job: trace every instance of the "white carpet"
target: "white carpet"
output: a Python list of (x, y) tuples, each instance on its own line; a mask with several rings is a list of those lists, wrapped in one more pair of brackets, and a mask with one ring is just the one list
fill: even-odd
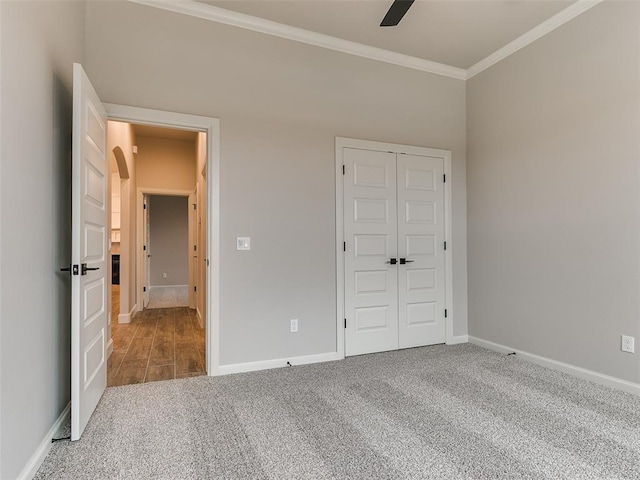
[(154, 286), (150, 287), (149, 296), (149, 305), (145, 308), (154, 309), (188, 306), (188, 288), (187, 284), (182, 286)]

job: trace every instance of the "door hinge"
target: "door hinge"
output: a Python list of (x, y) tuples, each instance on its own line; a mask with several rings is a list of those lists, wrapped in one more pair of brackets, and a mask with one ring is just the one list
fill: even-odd
[(143, 209), (146, 210), (147, 209), (147, 205), (145, 204), (143, 204)]
[(445, 240), (444, 245), (444, 250), (447, 250), (447, 243)]
[(143, 251), (146, 251), (147, 249), (146, 245), (143, 245)]
[(194, 285), (194, 292), (197, 292), (197, 286)]
[(194, 251), (197, 251), (197, 245), (194, 245), (193, 248)]
[(193, 209), (196, 210), (197, 208), (196, 204), (197, 206), (197, 204), (194, 203), (193, 205)]
[(346, 242), (343, 242), (343, 251), (346, 252)]
[(446, 174), (443, 174), (443, 183), (446, 183)]
[(447, 318), (448, 313), (446, 308), (444, 311), (444, 317)]
[(346, 173), (346, 168), (344, 164), (342, 167), (342, 172), (344, 176)]
[(345, 317), (344, 322), (344, 327), (346, 330), (347, 326), (347, 320)]
[(143, 292), (146, 292), (146, 286), (143, 286)]

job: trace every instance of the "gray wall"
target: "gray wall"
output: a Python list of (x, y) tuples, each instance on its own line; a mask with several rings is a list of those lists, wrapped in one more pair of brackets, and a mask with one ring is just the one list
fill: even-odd
[[(175, 285), (188, 285), (188, 197), (166, 196), (153, 195), (149, 197), (150, 249), (151, 256), (150, 269), (150, 286)], [(167, 277), (163, 279), (163, 273), (167, 273)]]
[[(87, 70), (101, 98), (107, 102), (217, 117), (221, 119), (221, 263), (220, 267), (221, 363), (226, 364), (330, 352), (336, 349), (336, 327), (334, 137), (339, 136), (451, 149), (453, 158), (454, 304), (456, 336), (467, 334), (466, 303), (465, 82), (402, 68), (139, 5), (119, 2), (89, 2), (87, 6)], [(235, 236), (251, 236), (251, 252), (236, 252)], [(289, 318), (300, 319), (300, 332), (293, 337), (289, 332)]]
[(469, 325), (470, 335), (635, 382), (640, 381), (639, 356), (620, 352), (620, 334), (634, 335), (640, 341), (639, 269), (640, 217), (638, 162), (640, 158), (640, 4), (636, 2), (605, 2), (467, 82), (468, 126)]
[(2, 174), (0, 180), (0, 319), (1, 323), (0, 358), (0, 406), (1, 456), (0, 479), (13, 479), (20, 473), (70, 400), (70, 283), (68, 275), (57, 273), (57, 269), (70, 263), (70, 166), (72, 62), (83, 62), (84, 48), (85, 6), (80, 2), (0, 2), (1, 67), (0, 71), (1, 125), (0, 151)]

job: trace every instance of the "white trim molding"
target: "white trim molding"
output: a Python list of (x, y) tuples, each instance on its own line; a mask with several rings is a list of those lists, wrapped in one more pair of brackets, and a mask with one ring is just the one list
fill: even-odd
[(469, 339), (468, 335), (462, 335), (458, 336), (452, 336), (447, 340), (446, 345), (454, 345), (468, 343)]
[(359, 43), (327, 35), (288, 25), (190, 0), (129, 0), (131, 2), (241, 28), (323, 48), (421, 71), (461, 80), (466, 80), (466, 70), (464, 69)]
[(51, 448), (53, 438), (59, 435), (62, 429), (70, 420), (70, 415), (71, 405), (69, 402), (53, 425), (46, 434), (25, 466), (18, 476), (16, 480), (30, 480), (35, 477), (37, 472)]
[(290, 366), (293, 367), (300, 365), (325, 362), (331, 361), (342, 360), (342, 356), (335, 352), (326, 353), (289, 358), (283, 358), (270, 360), (250, 362), (235, 364), (223, 365), (219, 366), (218, 373), (222, 375), (256, 371), (286, 367)]
[(576, 2), (506, 45), (483, 59), (467, 69), (465, 78), (469, 79), (494, 65), (551, 32), (583, 13), (602, 2), (604, 0), (577, 0)]
[(130, 2), (232, 26), (344, 53), (459, 80), (467, 80), (485, 70), (568, 22), (604, 0), (579, 0), (545, 21), (478, 62), (467, 69), (452, 66), (327, 35), (206, 4), (191, 0), (129, 0)]
[(615, 377), (603, 374), (562, 362), (523, 351), (475, 337), (469, 335), (469, 343), (501, 353), (516, 353), (517, 357), (542, 366), (603, 385), (614, 388), (640, 396), (640, 384), (631, 382)]
[(133, 316), (137, 310), (137, 302), (128, 313), (118, 315), (118, 323), (121, 324), (127, 324), (131, 323), (131, 320)]
[(107, 359), (109, 359), (113, 351), (113, 337), (111, 337), (108, 342), (107, 345)]

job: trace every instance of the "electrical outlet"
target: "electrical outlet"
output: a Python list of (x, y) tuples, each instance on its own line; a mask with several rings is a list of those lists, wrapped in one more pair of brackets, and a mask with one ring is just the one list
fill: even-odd
[(635, 353), (635, 338), (630, 336), (622, 335), (621, 340), (621, 350), (625, 352), (631, 353)]
[(290, 332), (292, 333), (294, 333), (298, 332), (298, 319), (291, 319), (290, 322)]
[(162, 276), (162, 278), (167, 278), (167, 273), (163, 273)]

